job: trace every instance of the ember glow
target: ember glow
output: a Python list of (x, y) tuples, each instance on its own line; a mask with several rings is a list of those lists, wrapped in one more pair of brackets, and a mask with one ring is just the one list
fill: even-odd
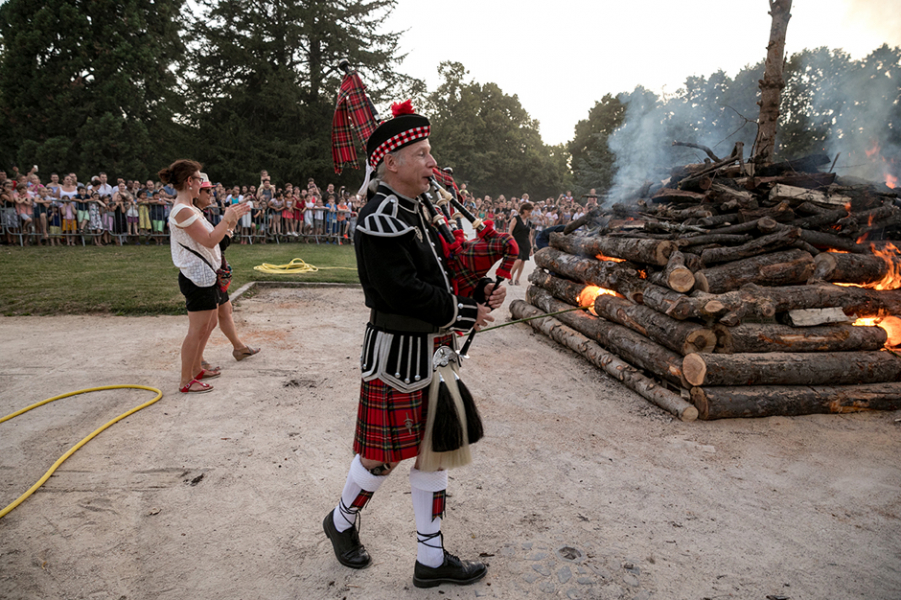
[(885, 347), (891, 349), (897, 349), (901, 343), (901, 319), (892, 315), (887, 317), (858, 318), (853, 324), (855, 326), (867, 327), (878, 326), (885, 330), (887, 334), (887, 341)]
[(599, 260), (619, 263), (621, 262), (625, 262), (625, 259), (610, 257), (600, 254), (599, 254), (595, 257)]
[(604, 294), (612, 295), (616, 296), (618, 294), (614, 291), (596, 286), (586, 286), (578, 296), (577, 301), (579, 306), (585, 308), (590, 308), (592, 313), (594, 312), (593, 307), (596, 299), (599, 295)]
[(901, 288), (901, 251), (893, 244), (889, 243), (881, 250), (877, 249), (874, 244), (871, 247), (873, 253), (884, 260), (888, 267), (888, 271), (885, 277), (880, 281), (874, 284), (870, 284), (864, 287), (871, 287), (877, 290), (893, 290)]

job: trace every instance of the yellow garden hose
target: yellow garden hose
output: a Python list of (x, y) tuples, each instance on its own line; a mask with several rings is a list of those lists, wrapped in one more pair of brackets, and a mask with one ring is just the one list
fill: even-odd
[(356, 270), (356, 267), (318, 267), (308, 264), (300, 258), (295, 258), (289, 263), (280, 265), (276, 265), (268, 263), (264, 263), (254, 267), (254, 270), (269, 274), (299, 274), (316, 272), (322, 269), (331, 269)]
[(163, 392), (156, 388), (137, 385), (111, 385), (80, 390), (53, 397), (27, 407), (0, 419), (0, 424), (40, 406), (63, 398), (91, 392), (115, 389), (139, 389), (151, 391), (157, 394), (153, 399), (128, 411), (108, 422), (83, 439), (70, 449), (54, 463), (51, 467), (29, 490), (12, 503), (0, 510), (0, 518), (2, 518), (14, 509), (42, 486), (63, 462), (84, 445), (103, 431), (115, 423), (148, 406), (152, 405), (162, 397)]

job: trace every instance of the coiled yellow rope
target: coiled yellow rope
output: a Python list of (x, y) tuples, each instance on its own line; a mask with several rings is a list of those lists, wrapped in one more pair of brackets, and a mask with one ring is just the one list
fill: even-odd
[(278, 265), (267, 263), (255, 266), (254, 270), (269, 274), (295, 274), (312, 273), (324, 269), (355, 270), (355, 267), (318, 267), (308, 264), (300, 258), (294, 258), (290, 263)]
[(57, 469), (60, 465), (79, 449), (100, 433), (115, 423), (148, 406), (152, 405), (162, 397), (163, 392), (156, 388), (137, 385), (112, 385), (85, 389), (56, 396), (29, 406), (0, 419), (0, 424), (40, 406), (64, 398), (90, 392), (117, 389), (139, 389), (151, 391), (157, 394), (153, 399), (128, 411), (108, 422), (83, 439), (71, 448), (53, 464), (49, 470), (25, 493), (12, 503), (0, 510), (0, 519), (5, 516), (41, 487)]

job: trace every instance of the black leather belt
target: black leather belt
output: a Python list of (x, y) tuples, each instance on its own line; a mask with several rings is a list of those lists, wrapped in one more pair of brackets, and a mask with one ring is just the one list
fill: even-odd
[(414, 333), (437, 333), (440, 328), (417, 318), (407, 316), (381, 312), (371, 309), (370, 322), (378, 328), (393, 332)]

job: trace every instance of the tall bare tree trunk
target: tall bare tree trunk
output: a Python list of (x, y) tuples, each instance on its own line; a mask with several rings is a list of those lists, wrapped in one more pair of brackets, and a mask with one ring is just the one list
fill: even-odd
[(753, 161), (758, 167), (772, 164), (774, 157), (775, 137), (780, 108), (781, 91), (785, 86), (783, 74), (785, 38), (789, 19), (792, 0), (769, 0), (772, 23), (764, 76), (759, 82), (761, 94), (757, 136), (755, 140)]

